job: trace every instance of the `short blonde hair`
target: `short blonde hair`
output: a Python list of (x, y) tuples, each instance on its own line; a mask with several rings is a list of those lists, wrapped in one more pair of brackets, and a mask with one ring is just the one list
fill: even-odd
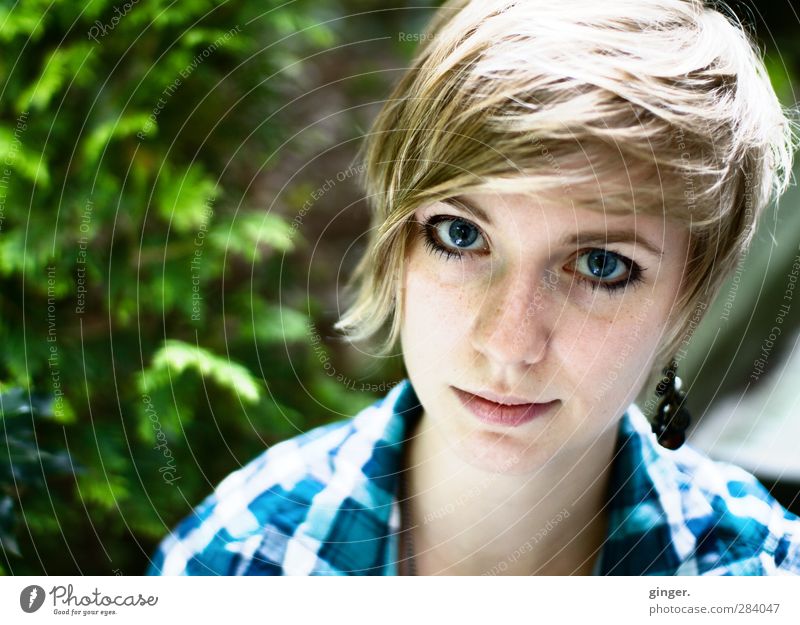
[(603, 211), (661, 213), (689, 227), (691, 247), (683, 291), (655, 358), (659, 370), (677, 349), (687, 328), (712, 300), (750, 244), (760, 211), (789, 184), (794, 135), (792, 123), (775, 96), (759, 53), (743, 27), (722, 4), (710, 9), (699, 0), (523, 0), (452, 0), (435, 13), (412, 64), (389, 96), (362, 146), (363, 186), (373, 213), (368, 246), (352, 277), (353, 302), (335, 327), (355, 341), (369, 339), (389, 325), (378, 353), (384, 356), (395, 349), (400, 329), (401, 280), (413, 213), (421, 205), (470, 192), (534, 192), (560, 188), (569, 202)]

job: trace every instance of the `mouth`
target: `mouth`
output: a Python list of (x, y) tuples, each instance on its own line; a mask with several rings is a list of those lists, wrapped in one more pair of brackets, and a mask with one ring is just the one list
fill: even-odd
[[(518, 426), (545, 415), (552, 411), (560, 403), (560, 399), (544, 403), (532, 403), (520, 398), (495, 395), (487, 392), (481, 395), (468, 392), (455, 387), (451, 387), (457, 397), (466, 408), (481, 421), (492, 424), (507, 426)], [(491, 398), (484, 396), (489, 394)]]

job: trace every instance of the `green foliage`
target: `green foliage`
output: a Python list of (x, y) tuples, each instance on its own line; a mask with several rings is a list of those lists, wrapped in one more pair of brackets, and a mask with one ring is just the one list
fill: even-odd
[(154, 355), (152, 366), (141, 375), (139, 389), (144, 395), (152, 388), (158, 388), (171, 385), (173, 375), (179, 375), (186, 370), (193, 370), (201, 376), (213, 379), (220, 387), (225, 388), (241, 397), (249, 403), (257, 402), (261, 395), (258, 383), (245, 367), (218, 356), (205, 349), (174, 340), (169, 340)]
[[(36, 430), (48, 421), (53, 421), (53, 399), (43, 396), (29, 395), (21, 389), (17, 388), (0, 394), (0, 425), (8, 461), (0, 464), (0, 551), (19, 557), (21, 553), (15, 537), (17, 527), (21, 522), (17, 509), (17, 500), (26, 493), (42, 491), (45, 487), (45, 477), (60, 474), (71, 474), (74, 468), (69, 455), (62, 451), (52, 453), (44, 450), (37, 439)], [(0, 564), (0, 574), (5, 571)]]
[[(336, 410), (353, 413), (369, 400), (331, 382), (308, 347), (308, 322), (320, 307), (307, 294), (304, 280), (278, 294), (276, 276), (293, 271), (291, 255), (303, 249), (304, 238), (288, 224), (298, 208), (290, 185), (279, 202), (264, 202), (265, 181), (279, 146), (309, 123), (284, 105), (300, 92), (305, 58), (341, 41), (331, 17), (348, 13), (342, 6), (320, 6), (310, 0), (245, 2), (140, 0), (121, 17), (113, 1), (29, 0), (0, 7), (2, 95), (0, 99), (0, 303), (0, 387), (17, 389), (2, 396), (5, 438), (0, 444), (0, 566), (14, 574), (142, 572), (157, 541), (228, 473), (273, 443), (341, 415), (321, 411), (318, 399), (300, 389), (318, 389)], [(29, 390), (50, 394), (50, 402), (28, 398)], [(42, 563), (33, 553), (49, 554)]]

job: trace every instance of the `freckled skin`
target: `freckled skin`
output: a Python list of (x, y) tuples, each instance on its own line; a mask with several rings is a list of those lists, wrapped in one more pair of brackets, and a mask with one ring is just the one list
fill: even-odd
[[(439, 213), (464, 218), (478, 226), (485, 239), (486, 253), (448, 259), (430, 252), (419, 237), (410, 245), (404, 277), (401, 341), (407, 372), (425, 410), (426, 418), (462, 461), (479, 470), (519, 475), (553, 462), (568, 466), (599, 438), (608, 437), (629, 404), (635, 399), (650, 369), (684, 274), (689, 237), (684, 227), (652, 215), (608, 215), (574, 207), (553, 197), (529, 197), (517, 194), (471, 194), (470, 201), (487, 212), (492, 224), (449, 204), (438, 203), (418, 208), (415, 218), (422, 222)], [(484, 424), (463, 407), (449, 386), (469, 390), (492, 389), (535, 401), (559, 400), (558, 409), (515, 428)], [(612, 292), (587, 287), (590, 277), (575, 270), (578, 252), (601, 247), (638, 262), (643, 269), (641, 283)], [(634, 242), (563, 246), (558, 243), (563, 236), (584, 231), (629, 228), (664, 251), (660, 258)], [(509, 467), (509, 456), (517, 460)]]

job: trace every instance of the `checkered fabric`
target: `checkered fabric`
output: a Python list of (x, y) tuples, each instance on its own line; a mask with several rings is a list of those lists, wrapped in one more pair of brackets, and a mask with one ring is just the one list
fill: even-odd
[[(404, 442), (422, 408), (408, 379), (397, 384), (387, 395), (351, 418), (322, 426), (275, 445), (232, 474), (162, 541), (147, 572), (154, 575), (396, 575), (399, 525), (398, 482)], [(731, 464), (712, 461), (687, 444), (675, 452), (659, 447), (642, 412), (633, 403), (620, 421), (617, 448), (608, 491), (609, 510), (607, 536), (595, 568), (595, 575), (800, 575), (800, 519), (785, 510), (751, 474)]]

